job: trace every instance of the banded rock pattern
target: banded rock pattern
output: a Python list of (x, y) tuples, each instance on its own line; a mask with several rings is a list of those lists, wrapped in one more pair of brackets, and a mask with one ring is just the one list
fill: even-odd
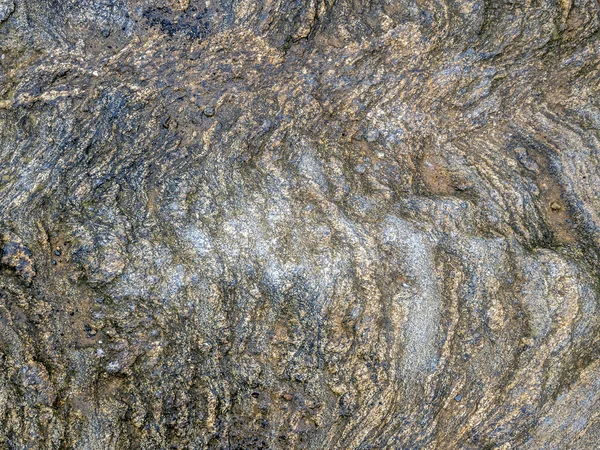
[(169, 0), (0, 0), (0, 449), (78, 449), (594, 449), (600, 440), (599, 282), (600, 220), (600, 4), (595, 0), (301, 0)]

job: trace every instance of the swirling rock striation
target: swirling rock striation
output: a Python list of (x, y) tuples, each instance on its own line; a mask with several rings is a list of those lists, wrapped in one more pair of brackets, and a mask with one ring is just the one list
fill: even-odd
[(292, 2), (280, 0), (0, 0), (0, 449), (594, 449), (600, 440), (600, 3), (596, 0), (305, 0)]

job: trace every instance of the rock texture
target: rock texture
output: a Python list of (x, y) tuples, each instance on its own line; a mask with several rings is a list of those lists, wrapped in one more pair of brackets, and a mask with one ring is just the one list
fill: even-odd
[(595, 449), (600, 441), (600, 3), (596, 0), (0, 0), (0, 449)]

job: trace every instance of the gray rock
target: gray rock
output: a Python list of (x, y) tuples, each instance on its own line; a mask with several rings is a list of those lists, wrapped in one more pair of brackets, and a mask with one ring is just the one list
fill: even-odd
[(13, 13), (15, 8), (14, 1), (12, 0), (0, 0), (0, 23), (6, 20)]
[(324, 449), (595, 449), (600, 435), (599, 285), (600, 225), (600, 72), (600, 9), (596, 0), (523, 2), (338, 0), (297, 2), (29, 0), (19, 2), (0, 28), (0, 175), (0, 448), (17, 449)]

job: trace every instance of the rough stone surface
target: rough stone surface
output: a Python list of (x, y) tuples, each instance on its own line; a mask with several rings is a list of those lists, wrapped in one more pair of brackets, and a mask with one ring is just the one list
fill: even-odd
[(0, 23), (6, 20), (14, 10), (14, 4), (13, 0), (0, 0)]
[(600, 440), (600, 5), (597, 0), (81, 0), (0, 0), (0, 449), (596, 449)]

